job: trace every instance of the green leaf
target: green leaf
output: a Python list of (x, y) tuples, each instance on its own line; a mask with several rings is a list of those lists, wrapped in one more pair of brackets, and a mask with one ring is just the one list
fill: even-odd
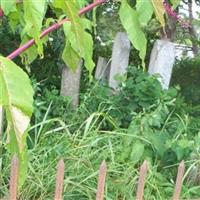
[[(36, 45), (34, 45), (32, 46), (26, 50), (26, 51), (21, 54), (22, 59), (23, 63), (27, 64), (31, 63), (37, 58), (38, 54)], [(26, 35), (27, 36), (24, 36), (22, 41), (21, 43), (22, 45), (29, 41), (31, 39), (30, 37)]]
[(81, 18), (81, 22), (85, 30), (93, 31), (92, 30), (92, 22), (86, 18)]
[(151, 18), (153, 14), (153, 10), (154, 12), (153, 7), (151, 1), (147, 0), (149, 1), (145, 0), (137, 0), (136, 9), (138, 14), (139, 20), (141, 25), (146, 26), (148, 22)]
[(165, 11), (164, 7), (163, 2), (162, 0), (151, 0), (152, 2), (152, 4), (154, 8), (155, 14), (157, 19), (160, 23), (163, 28), (165, 26), (165, 22), (164, 15)]
[[(91, 75), (95, 65), (92, 59), (93, 51), (93, 41), (92, 37), (89, 33), (84, 30), (88, 29), (92, 28), (91, 27), (90, 23), (84, 18), (80, 18), (78, 15), (79, 6), (77, 2), (78, 1), (73, 0), (71, 1), (57, 0), (53, 2), (55, 7), (63, 9), (67, 16), (70, 20), (72, 22), (65, 24), (64, 25), (64, 31), (66, 38), (66, 42), (64, 51), (62, 56), (64, 61), (68, 64), (70, 63), (73, 65), (68, 65), (69, 68), (74, 69), (78, 66), (74, 66), (77, 62), (78, 57), (83, 58), (85, 62), (85, 65), (89, 72), (91, 78)], [(67, 61), (67, 59), (72, 59), (72, 61)], [(75, 55), (75, 58), (70, 56)], [(70, 51), (69, 53), (66, 51)]]
[[(85, 31), (85, 21), (82, 21), (80, 17), (78, 15), (78, 6), (76, 5), (76, 1), (65, 1), (65, 8), (67, 15), (71, 21), (71, 29), (75, 36), (76, 40), (76, 46), (78, 46), (78, 50), (79, 54), (85, 60), (85, 64), (86, 68), (89, 70), (90, 76), (95, 65), (93, 61), (92, 62), (93, 45), (93, 41), (91, 35), (86, 32)], [(74, 49), (75, 50), (74, 40), (73, 40), (69, 42), (71, 42)]]
[(128, 34), (128, 36), (134, 47), (139, 51), (139, 55), (142, 60), (143, 67), (145, 67), (144, 58), (145, 60), (147, 41), (145, 35), (140, 26), (140, 25), (137, 13), (135, 10), (130, 7), (126, 0), (123, 0), (121, 5), (119, 13), (121, 22)]
[(40, 0), (39, 2), (35, 0), (30, 0), (26, 1), (23, 1), (24, 9), (24, 16), (25, 26), (21, 34), (22, 40), (26, 34), (30, 37), (35, 39), (37, 47), (38, 53), (41, 55), (39, 56), (43, 56), (43, 47), (42, 42), (40, 39), (40, 31), (41, 33), (43, 19), (45, 15), (46, 9), (46, 1), (44, 0)]
[[(29, 125), (30, 120), (33, 110), (33, 90), (28, 77), (26, 73), (14, 63), (10, 60), (6, 58), (0, 56), (0, 104), (5, 109), (7, 122), (7, 139), (8, 143), (7, 147), (11, 154), (17, 154), (20, 160), (20, 174), (22, 173), (21, 169), (25, 169), (27, 164), (26, 153), (26, 132)], [(24, 176), (20, 176), (20, 181), (24, 180)]]
[(179, 4), (180, 4), (181, 0), (170, 0), (170, 2), (171, 2), (173, 6), (172, 5), (173, 9), (176, 9)]
[(157, 133), (153, 132), (149, 134), (148, 134), (147, 138), (148, 136), (148, 138), (151, 142), (154, 147), (159, 155), (162, 157), (163, 157), (165, 152), (167, 149), (165, 143), (165, 142), (167, 139), (167, 138), (164, 134), (156, 132)]
[(79, 9), (80, 9), (84, 7), (86, 7), (84, 6), (88, 3), (87, 0), (79, 0), (77, 1), (78, 3)]
[(9, 20), (8, 21), (11, 28), (14, 33), (15, 33), (17, 26), (18, 25), (20, 21), (21, 13), (20, 11), (14, 11), (16, 12), (11, 12), (8, 17)]
[(71, 23), (71, 29), (75, 35), (76, 40), (77, 44), (78, 47), (81, 54), (84, 49), (82, 48), (84, 48), (83, 44), (82, 35), (84, 33), (84, 29), (81, 23), (81, 20), (79, 16), (78, 15), (78, 7), (76, 6), (76, 2), (73, 0), (71, 1), (64, 1), (64, 8), (69, 19), (70, 19)]
[(5, 15), (7, 15), (11, 12), (16, 11), (16, 0), (1, 0), (0, 2), (0, 6), (4, 12)]
[[(33, 62), (38, 56), (37, 46), (35, 45), (32, 46), (27, 49), (26, 50), (26, 51), (21, 54), (22, 59), (22, 63), (26, 65), (27, 65)], [(32, 39), (27, 35), (26, 34), (23, 38), (22, 42), (21, 43), (22, 45), (29, 41), (30, 40)], [(46, 43), (48, 40), (48, 36), (46, 36), (42, 38), (41, 41), (43, 44), (47, 44)]]
[(70, 66), (73, 71), (75, 71), (79, 63), (81, 58), (71, 46), (72, 45), (68, 42), (70, 41), (67, 41), (64, 48), (62, 55), (62, 58), (64, 62), (65, 62), (67, 66)]
[(138, 162), (141, 158), (143, 154), (144, 150), (144, 144), (143, 144), (139, 141), (137, 141), (133, 144), (131, 153), (130, 157), (132, 161), (136, 164), (138, 163)]

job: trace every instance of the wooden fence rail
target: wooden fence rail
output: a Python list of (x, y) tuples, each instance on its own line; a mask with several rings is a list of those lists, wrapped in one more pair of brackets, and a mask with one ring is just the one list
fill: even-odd
[[(14, 156), (11, 162), (10, 182), (9, 195), (9, 200), (17, 200), (17, 190), (18, 176), (19, 162), (17, 156)], [(58, 162), (57, 169), (55, 188), (55, 192), (54, 199), (56, 200), (60, 200), (62, 199), (62, 195), (64, 182), (64, 177), (65, 165), (63, 160), (62, 159)], [(106, 181), (107, 167), (106, 163), (107, 162), (103, 161), (100, 166), (99, 171), (98, 183), (97, 185), (96, 200), (103, 200), (104, 198), (104, 190)], [(139, 176), (136, 193), (136, 200), (141, 200), (143, 199), (145, 184), (145, 180), (148, 170), (148, 165), (147, 161), (144, 161), (140, 168)], [(172, 199), (173, 200), (179, 200), (181, 192), (182, 185), (184, 173), (184, 171), (185, 165), (183, 160), (179, 165), (177, 175), (175, 187), (174, 192)]]

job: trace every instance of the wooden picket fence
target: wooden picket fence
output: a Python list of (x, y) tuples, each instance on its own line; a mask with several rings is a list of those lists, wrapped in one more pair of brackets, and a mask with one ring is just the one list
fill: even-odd
[[(9, 188), (9, 200), (17, 200), (17, 187), (18, 177), (19, 161), (17, 157), (18, 156), (13, 156), (13, 158), (11, 162), (10, 183)], [(58, 162), (57, 166), (57, 170), (55, 188), (54, 200), (61, 200), (63, 195), (61, 194), (63, 193), (64, 177), (65, 165), (63, 159), (62, 159)], [(99, 174), (97, 188), (96, 196), (96, 200), (103, 200), (104, 198), (104, 190), (106, 179), (107, 170), (107, 166), (105, 161), (103, 161), (100, 166), (99, 169)], [(147, 161), (144, 161), (140, 168), (139, 176), (137, 185), (136, 196), (136, 200), (142, 200), (143, 198), (144, 191), (145, 185), (145, 180), (148, 170), (148, 165)], [(180, 195), (181, 191), (184, 173), (185, 165), (183, 160), (179, 165), (177, 175), (176, 182), (173, 195), (172, 200), (179, 200)]]

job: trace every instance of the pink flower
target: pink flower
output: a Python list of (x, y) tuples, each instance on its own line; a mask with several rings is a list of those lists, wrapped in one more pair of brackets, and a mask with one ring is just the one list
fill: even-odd
[(178, 15), (165, 0), (163, 4), (166, 12), (166, 13), (177, 21), (181, 24), (181, 26), (185, 28), (190, 27), (190, 23), (185, 21), (179, 16)]
[(3, 17), (4, 13), (2, 9), (0, 7), (0, 17)]

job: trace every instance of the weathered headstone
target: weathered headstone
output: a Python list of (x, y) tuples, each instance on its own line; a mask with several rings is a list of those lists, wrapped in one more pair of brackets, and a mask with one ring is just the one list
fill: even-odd
[(108, 61), (109, 60), (103, 57), (99, 57), (98, 59), (97, 66), (95, 72), (95, 79), (100, 80), (107, 80), (109, 76), (110, 69), (110, 65)]
[(125, 75), (127, 72), (128, 65), (129, 61), (130, 47), (130, 42), (126, 33), (120, 32), (118, 32), (115, 38), (114, 43), (112, 54), (112, 59), (110, 71), (109, 80), (109, 86), (113, 88), (113, 89), (117, 89), (118, 85), (118, 81), (116, 80), (116, 76), (119, 75)]
[(166, 39), (162, 39), (164, 40), (156, 40), (156, 42), (154, 44), (151, 54), (148, 72), (150, 73), (148, 74), (159, 74), (160, 76), (159, 80), (161, 83), (161, 84), (164, 89), (168, 89), (170, 82), (173, 66), (173, 65), (175, 61), (175, 46), (173, 43)]
[(63, 96), (67, 96), (71, 97), (73, 106), (75, 107), (78, 106), (79, 102), (79, 96), (80, 84), (81, 70), (82, 62), (81, 60), (75, 72), (69, 69), (65, 66), (64, 66), (62, 70), (61, 85), (61, 90), (60, 94)]
[(3, 131), (3, 117), (4, 115), (3, 108), (4, 107), (0, 106), (0, 137), (2, 135)]

